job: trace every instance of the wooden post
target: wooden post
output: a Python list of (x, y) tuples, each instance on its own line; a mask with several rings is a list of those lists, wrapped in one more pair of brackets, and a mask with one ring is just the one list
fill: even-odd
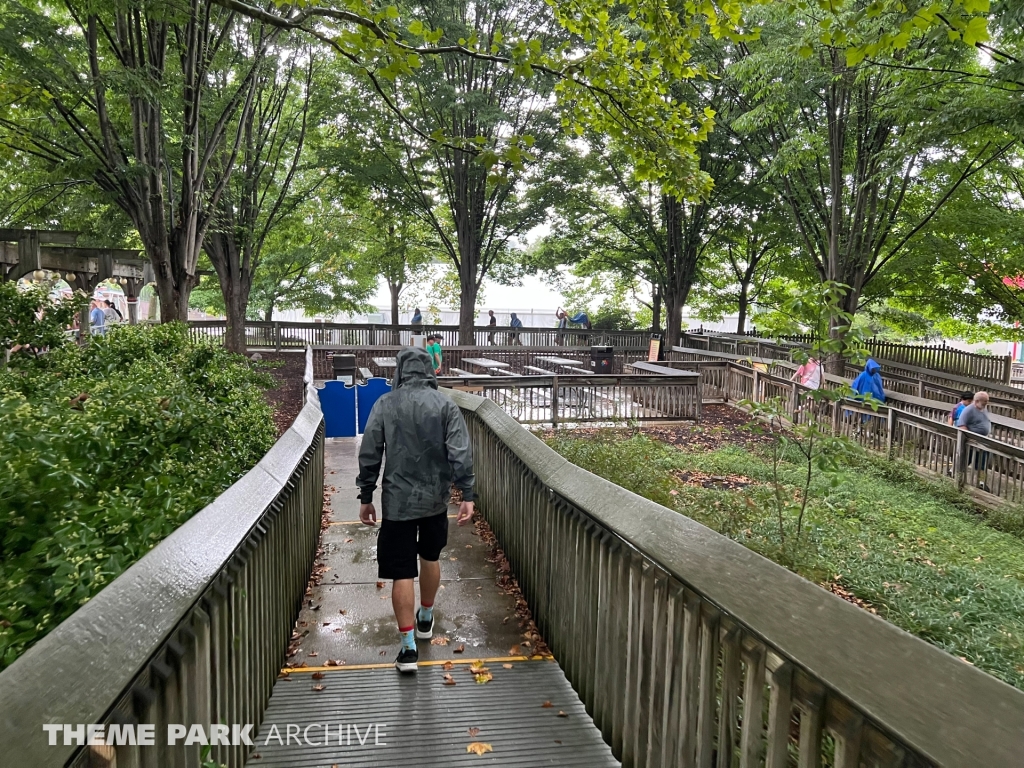
[(281, 351), (282, 347), (281, 328), (280, 322), (276, 321), (274, 323), (274, 342), (276, 351)]
[(558, 394), (558, 375), (556, 374), (552, 380), (552, 390), (550, 399), (552, 412), (552, 423), (553, 427), (557, 427), (558, 423), (558, 405), (559, 401)]
[(889, 407), (887, 417), (887, 431), (886, 454), (887, 460), (892, 461), (894, 452), (895, 433), (898, 416), (895, 408)]
[(1012, 377), (1012, 368), (1013, 360), (1011, 355), (1008, 355), (1003, 358), (1003, 363), (1002, 382), (1005, 384), (1009, 384)]
[(965, 431), (958, 428), (956, 435), (956, 441), (953, 458), (954, 466), (954, 475), (958, 488), (962, 489), (966, 482), (966, 458), (964, 454), (965, 442)]

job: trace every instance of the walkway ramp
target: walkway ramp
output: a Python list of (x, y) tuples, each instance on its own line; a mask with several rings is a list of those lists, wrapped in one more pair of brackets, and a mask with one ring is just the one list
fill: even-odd
[[(435, 643), (419, 642), (420, 668), (416, 675), (399, 675), (393, 665), (399, 642), (390, 601), (390, 582), (379, 582), (376, 573), (376, 529), (359, 524), (355, 485), (358, 438), (327, 441), (325, 453), (326, 488), (331, 500), (331, 522), (324, 534), (322, 556), (318, 562), (319, 582), (306, 596), (286, 670), (277, 681), (249, 766), (311, 768), (338, 766), (452, 766), (463, 765), (540, 766), (614, 766), (618, 764), (555, 660), (531, 656), (515, 611), (516, 600), (496, 585), (496, 566), (487, 560), (488, 549), (472, 526), (457, 527), (451, 514), (449, 543), (442, 555), (442, 584), (435, 610)], [(492, 679), (478, 684), (472, 666), (483, 666)], [(466, 750), (473, 744), (482, 754)]]

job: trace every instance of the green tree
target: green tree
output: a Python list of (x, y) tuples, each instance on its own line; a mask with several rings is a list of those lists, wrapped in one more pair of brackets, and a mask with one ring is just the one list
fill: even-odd
[[(878, 44), (877, 54), (889, 67), (862, 58), (850, 40), (886, 40), (892, 20), (866, 13), (867, 3), (859, 0), (830, 15), (833, 32), (823, 34), (812, 11), (766, 8), (760, 17), (764, 24), (760, 40), (739, 45), (740, 58), (730, 69), (738, 84), (736, 95), (747, 113), (733, 124), (741, 137), (753, 131), (767, 140), (768, 153), (761, 143), (749, 142), (749, 153), (789, 206), (806, 258), (810, 259), (821, 282), (847, 285), (841, 309), (852, 316), (862, 306), (870, 283), (883, 287), (872, 298), (884, 296), (892, 274), (907, 273), (907, 246), (934, 217), (962, 185), (1008, 151), (1014, 140), (988, 125), (988, 116), (974, 109), (985, 104), (974, 90), (951, 78), (936, 78), (929, 69), (979, 68), (972, 50), (953, 47), (921, 20), (921, 29), (912, 25), (903, 39)], [(836, 335), (845, 327), (837, 314), (832, 327)]]
[[(311, 49), (285, 40), (269, 48), (254, 83), (251, 108), (240, 110), (236, 131), (241, 137), (236, 157), (221, 153), (220, 162), (225, 166), (233, 162), (233, 172), (224, 166), (217, 169), (220, 174), (230, 173), (231, 180), (221, 196), (208, 232), (203, 241), (204, 250), (218, 277), (227, 321), (225, 344), (230, 351), (245, 352), (244, 324), (254, 276), (258, 272), (264, 249), (273, 230), (294, 214), (300, 203), (322, 186), (324, 175), (313, 172), (302, 172), (301, 163), (307, 134), (321, 121), (329, 118), (321, 113), (311, 115), (311, 103), (317, 83)], [(226, 86), (218, 84), (217, 91)]]
[(230, 130), (236, 117), (254, 108), (254, 92), (267, 48), (282, 32), (202, 0), (172, 5), (123, 0), (107, 5), (75, 0), (65, 3), (4, 1), (0, 41), (5, 70), (22, 106), (46, 113), (44, 121), (7, 120), (1, 126), (6, 144), (46, 162), (53, 169), (64, 166), (79, 172), (75, 178), (88, 178), (132, 221), (154, 268), (163, 321), (187, 318), (188, 297), (196, 281), (196, 267), (206, 232), (228, 184), (243, 135)]

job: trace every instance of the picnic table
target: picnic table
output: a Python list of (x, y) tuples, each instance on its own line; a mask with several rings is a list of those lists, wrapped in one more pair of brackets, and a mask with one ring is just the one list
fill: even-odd
[(503, 369), (511, 368), (510, 364), (505, 362), (484, 358), (463, 358), (462, 363), (468, 365), (485, 370), (488, 374)]
[(579, 360), (572, 359), (554, 356), (538, 356), (536, 359), (537, 361), (565, 368), (575, 368), (580, 366), (581, 364)]

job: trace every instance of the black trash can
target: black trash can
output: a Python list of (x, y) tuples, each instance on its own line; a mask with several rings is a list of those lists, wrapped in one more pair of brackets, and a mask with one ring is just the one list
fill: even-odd
[(356, 365), (356, 359), (355, 355), (349, 354), (341, 354), (335, 353), (332, 358), (332, 363), (335, 380), (343, 381), (350, 385), (354, 385), (355, 381)]
[(591, 346), (591, 369), (596, 374), (605, 375), (609, 375), (613, 373), (614, 359), (614, 354), (613, 347), (609, 346)]

